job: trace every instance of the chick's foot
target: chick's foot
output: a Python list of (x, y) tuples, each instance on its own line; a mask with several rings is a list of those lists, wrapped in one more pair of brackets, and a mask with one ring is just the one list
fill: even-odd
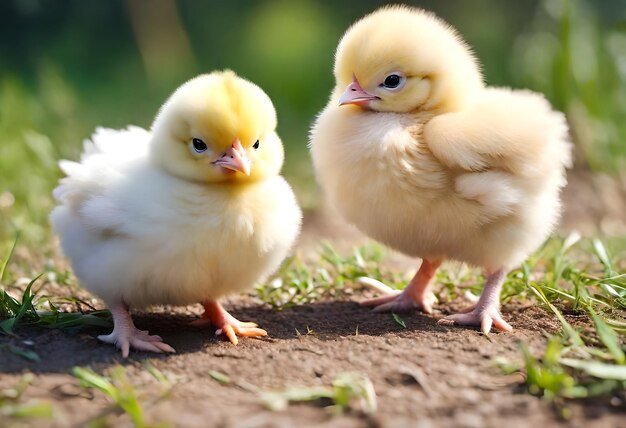
[(491, 330), (492, 325), (501, 331), (508, 332), (512, 330), (512, 328), (507, 322), (503, 320), (496, 304), (485, 307), (481, 307), (477, 306), (470, 308), (468, 312), (450, 315), (440, 321), (439, 324), (455, 324), (463, 326), (470, 326), (479, 327), (484, 334), (488, 334)]
[(163, 342), (161, 337), (157, 335), (150, 335), (148, 331), (140, 330), (135, 327), (128, 309), (125, 305), (120, 303), (111, 309), (114, 322), (114, 327), (113, 332), (107, 335), (101, 335), (97, 338), (103, 342), (113, 344), (121, 349), (123, 358), (128, 357), (130, 348), (138, 350), (159, 353), (167, 352), (168, 353), (174, 353), (175, 351), (171, 346)]
[(434, 295), (430, 290), (430, 282), (441, 262), (441, 260), (432, 261), (424, 259), (418, 271), (407, 287), (401, 292), (396, 292), (382, 297), (371, 299), (361, 302), (361, 305), (374, 307), (374, 312), (409, 312), (418, 309), (428, 314), (432, 313), (432, 306), (436, 299)]
[(479, 327), (484, 334), (489, 334), (493, 325), (499, 330), (505, 332), (511, 331), (512, 327), (505, 321), (503, 320), (499, 311), (499, 297), (505, 274), (503, 270), (499, 270), (489, 276), (485, 288), (476, 305), (472, 306), (462, 313), (450, 315), (439, 321), (439, 324), (455, 324), (463, 326), (472, 326)]
[(210, 301), (203, 304), (205, 311), (201, 318), (190, 324), (197, 327), (207, 327), (211, 326), (216, 328), (216, 335), (225, 335), (233, 345), (238, 345), (238, 336), (243, 337), (257, 337), (266, 336), (267, 332), (263, 329), (257, 328), (257, 324), (252, 322), (241, 322), (228, 313), (217, 301)]

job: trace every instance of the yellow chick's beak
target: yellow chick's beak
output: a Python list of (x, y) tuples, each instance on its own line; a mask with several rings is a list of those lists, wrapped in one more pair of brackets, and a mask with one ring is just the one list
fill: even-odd
[(349, 84), (339, 100), (339, 105), (341, 106), (349, 104), (359, 105), (360, 106), (367, 105), (370, 101), (375, 100), (380, 98), (367, 92), (362, 88), (355, 75), (353, 73), (353, 81)]
[(236, 138), (230, 148), (218, 159), (212, 162), (212, 164), (220, 167), (227, 172), (231, 171), (240, 172), (248, 176), (250, 175), (251, 166), (251, 162), (246, 153), (238, 138)]

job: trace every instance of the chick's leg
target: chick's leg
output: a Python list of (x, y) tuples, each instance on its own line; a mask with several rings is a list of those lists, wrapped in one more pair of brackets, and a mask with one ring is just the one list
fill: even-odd
[(217, 328), (216, 335), (224, 334), (234, 346), (238, 344), (238, 340), (237, 336), (253, 337), (266, 336), (267, 332), (263, 329), (257, 328), (257, 324), (250, 322), (241, 322), (228, 313), (217, 301), (208, 301), (203, 304), (205, 311), (201, 318), (191, 323), (193, 325), (199, 327), (212, 326)]
[(136, 328), (133, 322), (127, 306), (123, 303), (119, 303), (111, 307), (114, 324), (114, 328), (112, 333), (108, 335), (101, 335), (97, 338), (104, 342), (113, 344), (120, 348), (124, 358), (128, 357), (130, 347), (139, 350), (159, 353), (166, 352), (172, 353), (176, 351), (170, 346), (162, 341), (162, 337), (155, 335), (151, 335), (146, 331), (140, 330)]
[(427, 313), (432, 313), (432, 305), (436, 298), (430, 290), (430, 282), (436, 271), (442, 262), (442, 260), (438, 260), (432, 261), (423, 259), (421, 266), (416, 274), (405, 289), (401, 292), (396, 292), (387, 296), (367, 300), (361, 303), (361, 305), (370, 306), (374, 306), (374, 312), (408, 312), (418, 308)]
[(507, 322), (503, 320), (499, 311), (499, 298), (505, 276), (504, 270), (499, 270), (489, 275), (484, 290), (475, 306), (468, 309), (465, 313), (455, 314), (449, 316), (440, 321), (443, 324), (450, 323), (466, 326), (475, 326), (480, 327), (484, 334), (488, 334), (493, 324), (500, 331), (507, 332), (513, 329)]

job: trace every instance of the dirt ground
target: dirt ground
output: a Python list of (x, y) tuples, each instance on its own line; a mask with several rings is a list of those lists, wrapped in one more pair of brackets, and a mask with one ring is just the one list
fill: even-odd
[[(248, 299), (229, 302), (235, 316), (256, 321), (271, 334), (266, 339), (243, 339), (237, 347), (215, 337), (210, 330), (198, 330), (187, 325), (199, 312), (198, 308), (173, 311), (168, 307), (158, 314), (138, 314), (136, 318), (139, 328), (148, 328), (177, 349), (177, 354), (161, 356), (135, 352), (125, 361), (113, 347), (99, 343), (94, 336), (100, 332), (72, 335), (59, 331), (26, 330), (21, 332), (20, 339), (32, 340), (43, 361), (35, 364), (7, 352), (2, 354), (2, 385), (17, 381), (21, 373), (31, 371), (37, 375), (26, 397), (51, 400), (58, 411), (54, 426), (82, 426), (102, 413), (109, 403), (99, 392), (89, 393), (77, 387), (78, 383), (68, 372), (75, 366), (90, 366), (99, 372), (115, 364), (125, 365), (132, 380), (148, 390), (157, 388), (141, 364), (145, 360), (177, 380), (168, 397), (145, 406), (151, 421), (169, 421), (176, 426), (274, 427), (309, 426), (358, 427), (362, 426), (405, 427), (451, 426), (468, 427), (503, 426), (545, 426), (624, 427), (624, 403), (582, 402), (569, 406), (573, 416), (568, 423), (561, 421), (550, 404), (523, 391), (521, 374), (505, 375), (494, 365), (496, 357), (519, 359), (519, 343), (522, 339), (536, 349), (543, 346), (543, 331), (553, 331), (558, 327), (554, 320), (539, 308), (506, 306), (502, 311), (516, 328), (512, 334), (493, 334), (488, 338), (473, 330), (437, 325), (437, 318), (459, 306), (446, 307), (432, 316), (417, 314), (404, 316), (405, 330), (387, 314), (375, 314), (353, 302), (329, 302), (298, 307), (279, 312), (265, 308)], [(320, 405), (308, 404), (293, 405), (284, 412), (271, 412), (262, 407), (256, 395), (236, 385), (248, 383), (264, 389), (282, 389), (288, 386), (328, 386), (337, 374), (349, 371), (368, 373), (376, 391), (379, 409), (374, 417), (355, 411), (334, 418)], [(223, 386), (208, 375), (209, 369), (227, 374), (233, 382)], [(128, 416), (114, 417), (115, 426), (130, 426)]]
[[(213, 335), (213, 330), (200, 330), (186, 325), (200, 314), (200, 305), (186, 308), (159, 308), (152, 312), (134, 314), (137, 326), (159, 335), (177, 350), (177, 354), (161, 355), (133, 352), (125, 361), (113, 347), (98, 342), (94, 336), (107, 332), (97, 330), (75, 334), (54, 330), (20, 329), (18, 338), (0, 337), (0, 344), (8, 342), (24, 347), (26, 339), (42, 358), (41, 363), (31, 362), (0, 348), (0, 387), (8, 387), (28, 371), (36, 376), (24, 399), (50, 400), (57, 409), (53, 427), (80, 427), (111, 409), (110, 402), (99, 392), (82, 390), (70, 372), (74, 366), (89, 366), (100, 373), (117, 364), (125, 365), (131, 381), (145, 394), (144, 405), (150, 422), (168, 421), (179, 427), (282, 427), (303, 426), (364, 427), (420, 427), (443, 426), (466, 427), (520, 427), (535, 426), (626, 427), (626, 395), (620, 399), (568, 403), (571, 418), (564, 422), (551, 404), (524, 391), (522, 374), (504, 375), (496, 364), (499, 358), (520, 361), (519, 342), (524, 341), (537, 352), (545, 345), (545, 332), (556, 332), (559, 323), (540, 308), (516, 303), (503, 307), (504, 317), (514, 326), (514, 332), (507, 334), (494, 333), (487, 337), (474, 330), (437, 325), (437, 319), (460, 309), (468, 303), (459, 301), (447, 306), (438, 306), (431, 317), (418, 313), (402, 316), (407, 328), (402, 327), (388, 314), (376, 314), (352, 301), (324, 302), (276, 311), (249, 297), (229, 299), (225, 306), (240, 320), (253, 320), (269, 332), (269, 337), (260, 339), (242, 339), (237, 347)], [(262, 406), (256, 394), (241, 385), (251, 384), (264, 390), (279, 390), (289, 387), (329, 386), (337, 374), (351, 371), (365, 373), (372, 380), (378, 400), (378, 410), (373, 417), (354, 409), (341, 416), (333, 416), (319, 403), (292, 405), (283, 412), (272, 412)], [(300, 248), (308, 252), (322, 238), (329, 238), (339, 247), (347, 247), (362, 239), (356, 232), (325, 216), (314, 215), (307, 218)], [(165, 398), (157, 400), (159, 385), (143, 367), (145, 360), (175, 380), (173, 388)], [(410, 268), (416, 261), (393, 255), (387, 262), (403, 268)], [(210, 370), (228, 375), (233, 382), (224, 386), (208, 375)], [(129, 416), (112, 414), (114, 426), (130, 426)], [(26, 426), (51, 426), (49, 421), (35, 423), (29, 422)], [(0, 416), (0, 427), (11, 426), (10, 422)]]

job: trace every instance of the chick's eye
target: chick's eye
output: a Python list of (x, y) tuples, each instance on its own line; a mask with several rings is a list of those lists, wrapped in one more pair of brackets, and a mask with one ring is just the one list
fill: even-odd
[(253, 145), (252, 147), (256, 150), (259, 148), (260, 142), (258, 139)]
[(402, 80), (401, 76), (397, 74), (389, 74), (385, 79), (383, 83), (384, 87), (392, 89), (397, 88), (400, 84)]
[(198, 138), (193, 138), (192, 140), (192, 144), (193, 150), (197, 153), (201, 153), (205, 152), (208, 148), (206, 144), (202, 139)]

